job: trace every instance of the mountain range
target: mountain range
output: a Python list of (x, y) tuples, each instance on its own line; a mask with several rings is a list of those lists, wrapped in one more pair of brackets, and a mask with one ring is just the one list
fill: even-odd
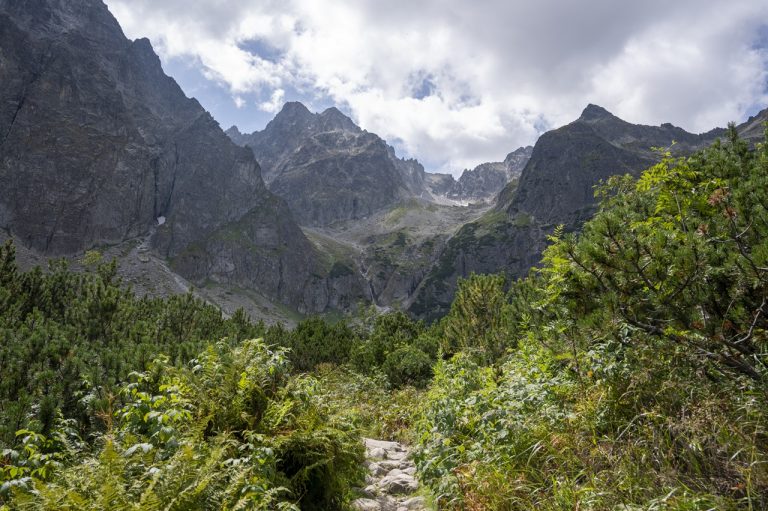
[[(429, 174), (417, 160), (399, 158), (387, 141), (361, 128), (335, 107), (315, 114), (299, 103), (289, 102), (263, 130), (243, 135), (236, 126), (224, 131), (196, 100), (187, 98), (174, 80), (166, 75), (148, 39), (129, 40), (101, 0), (0, 0), (0, 190), (0, 229), (38, 259), (63, 256), (76, 260), (87, 250), (97, 248), (118, 258), (121, 269), (168, 274), (172, 281), (191, 283), (208, 301), (245, 306), (253, 316), (286, 320), (298, 314), (353, 310), (360, 302), (405, 309), (416, 316), (433, 319), (447, 312), (458, 279), (472, 272), (503, 272), (511, 278), (522, 276), (537, 262), (556, 224), (575, 231), (595, 212), (594, 185), (614, 174), (636, 174), (658, 160), (657, 147), (671, 147), (676, 154), (687, 154), (717, 140), (723, 129), (694, 135), (672, 125), (644, 126), (625, 122), (599, 106), (589, 105), (575, 122), (543, 134), (533, 147), (516, 148), (501, 162), (489, 162), (464, 171), (458, 180), (447, 174)], [(759, 140), (767, 114), (765, 110), (737, 128), (748, 140)], [(157, 292), (150, 282), (136, 280), (137, 292)]]

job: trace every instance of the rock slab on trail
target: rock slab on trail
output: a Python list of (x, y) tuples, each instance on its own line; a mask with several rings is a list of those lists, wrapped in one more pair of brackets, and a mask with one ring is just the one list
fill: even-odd
[(364, 442), (366, 450), (366, 460), (365, 465), (369, 472), (367, 479), (368, 486), (362, 491), (365, 497), (357, 499), (351, 504), (356, 511), (421, 511), (426, 510), (424, 497), (414, 495), (419, 490), (419, 484), (414, 475), (416, 470), (410, 455), (410, 451), (403, 445), (397, 442), (392, 442), (365, 438)]

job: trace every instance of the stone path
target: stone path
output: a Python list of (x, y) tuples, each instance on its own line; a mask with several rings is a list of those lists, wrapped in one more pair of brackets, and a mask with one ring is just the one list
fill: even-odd
[(364, 439), (366, 450), (366, 467), (370, 473), (366, 476), (367, 487), (363, 490), (364, 498), (359, 498), (352, 503), (353, 508), (358, 511), (426, 511), (424, 497), (414, 496), (420, 485), (414, 477), (416, 469), (410, 458), (410, 453), (402, 444), (372, 439)]

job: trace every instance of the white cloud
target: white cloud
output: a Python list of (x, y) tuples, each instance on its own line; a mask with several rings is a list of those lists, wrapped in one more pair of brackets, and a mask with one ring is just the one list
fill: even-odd
[(285, 92), (281, 89), (276, 89), (272, 94), (269, 101), (260, 103), (259, 108), (263, 111), (271, 113), (277, 113), (282, 107), (285, 101)]
[(623, 2), (612, 0), (559, 1), (555, 0), (422, 0), (391, 0), (385, 3), (375, 0), (220, 0), (216, 2), (201, 0), (107, 0), (129, 37), (149, 37), (163, 58), (186, 56), (198, 61), (206, 77), (228, 88), (235, 99), (249, 93), (264, 99), (255, 103), (261, 111), (276, 112), (290, 89), (325, 98), (346, 108), (361, 126), (395, 143), (431, 168), (456, 172), (481, 162), (499, 159), (515, 147), (532, 142), (543, 127), (556, 127), (574, 119), (588, 102), (600, 104), (629, 121), (656, 124), (668, 121), (697, 132), (743, 118), (748, 110), (768, 104), (767, 85), (768, 54), (753, 45), (768, 16), (766, 0), (699, 0)]
[(235, 106), (239, 109), (243, 108), (246, 104), (246, 100), (239, 96), (234, 96), (233, 99)]

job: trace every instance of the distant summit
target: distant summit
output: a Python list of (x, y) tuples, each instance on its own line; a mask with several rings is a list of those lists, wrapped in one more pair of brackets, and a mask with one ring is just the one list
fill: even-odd
[(586, 108), (582, 112), (578, 120), (587, 121), (592, 121), (609, 118), (612, 118), (616, 117), (604, 108), (600, 106), (592, 104), (588, 104)]
[(447, 198), (463, 201), (490, 201), (496, 198), (500, 191), (511, 182), (518, 179), (531, 156), (533, 148), (532, 146), (526, 146), (509, 153), (503, 162), (497, 162), (483, 163), (470, 170), (465, 170), (459, 178), (446, 193)]
[(234, 127), (227, 131), (233, 141), (251, 149), (262, 167), (264, 178), (270, 189), (287, 201), (294, 215), (302, 225), (315, 226), (328, 225), (338, 221), (364, 218), (404, 198), (430, 196), (423, 167), (416, 161), (397, 158), (393, 149), (378, 136), (363, 130), (337, 108), (331, 107), (320, 113), (311, 113), (301, 102), (291, 102), (286, 104), (264, 130), (244, 135)]

